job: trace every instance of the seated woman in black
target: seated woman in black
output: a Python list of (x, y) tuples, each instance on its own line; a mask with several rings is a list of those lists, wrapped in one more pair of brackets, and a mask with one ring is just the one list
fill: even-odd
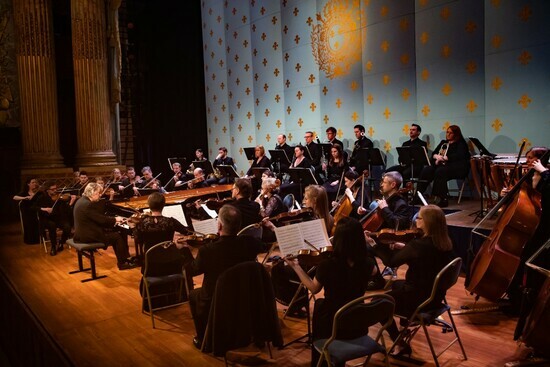
[(260, 206), (260, 215), (264, 218), (274, 217), (281, 213), (285, 211), (285, 209), (281, 198), (278, 193), (279, 193), (280, 180), (274, 178), (268, 177), (262, 181), (260, 194), (255, 200)]
[[(424, 233), (423, 237), (411, 241), (407, 244), (401, 243), (394, 243), (388, 246), (382, 245), (376, 246), (374, 241), (367, 237), (368, 244), (374, 247), (374, 251), (388, 267), (397, 267), (405, 264), (409, 266), (404, 280), (398, 280), (392, 284), (392, 289), (389, 293), (395, 300), (395, 313), (407, 317), (411, 316), (418, 306), (430, 296), (435, 278), (441, 269), (447, 265), (453, 258), (452, 243), (448, 235), (446, 219), (443, 211), (435, 205), (428, 205), (420, 208), (416, 224)], [(395, 355), (412, 354), (410, 346), (401, 342), (394, 350)], [(399, 334), (397, 326), (395, 322), (388, 329), (391, 339), (395, 341)], [(443, 300), (444, 294), (434, 301), (438, 304)]]
[(446, 140), (442, 140), (434, 150), (430, 166), (425, 166), (421, 172), (418, 185), (418, 191), (424, 193), (429, 183), (433, 181), (432, 195), (435, 203), (441, 207), (448, 206), (447, 198), (448, 194), (447, 181), (457, 178), (463, 178), (468, 175), (470, 164), (470, 154), (468, 146), (462, 134), (459, 126), (455, 125), (450, 125), (446, 132)]
[[(324, 288), (324, 298), (317, 299), (315, 303), (312, 324), (313, 340), (330, 337), (332, 330), (332, 324), (334, 316), (338, 309), (350, 301), (363, 295), (373, 270), (374, 264), (367, 256), (365, 239), (361, 224), (353, 218), (344, 217), (337, 224), (333, 240), (334, 248), (333, 255), (322, 262), (317, 268), (315, 276), (312, 280), (299, 264), (297, 260), (285, 260), (295, 271), (304, 285), (315, 295)], [(319, 356), (316, 350), (312, 347), (312, 366), (316, 366)]]
[(331, 147), (331, 152), (330, 159), (328, 164), (323, 163), (323, 170), (325, 171), (327, 180), (323, 185), (328, 195), (330, 201), (334, 201), (336, 198), (338, 193), (338, 189), (343, 187), (343, 182), (341, 185), (340, 183), (344, 172), (348, 171), (348, 165), (346, 160), (345, 160), (342, 147), (338, 144), (336, 144)]

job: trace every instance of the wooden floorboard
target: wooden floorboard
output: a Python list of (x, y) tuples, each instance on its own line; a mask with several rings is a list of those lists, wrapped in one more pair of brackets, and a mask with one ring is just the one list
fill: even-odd
[[(24, 301), (76, 366), (207, 366), (223, 365), (223, 361), (201, 353), (193, 347), (191, 340), (194, 334), (194, 328), (188, 304), (158, 312), (157, 329), (152, 329), (150, 317), (141, 313), (141, 299), (138, 288), (141, 275), (139, 269), (118, 271), (114, 254), (111, 249), (101, 252), (102, 256), (97, 256), (97, 272), (107, 278), (86, 283), (79, 282), (90, 273), (67, 274), (78, 267), (75, 250), (66, 250), (52, 258), (39, 245), (23, 245), (18, 223), (0, 226), (0, 266)], [(528, 350), (511, 339), (517, 319), (499, 312), (454, 316), (468, 355), (468, 361), (462, 361), (459, 346), (455, 345), (441, 357), (441, 366), (499, 366), (526, 354)], [(310, 352), (304, 343), (296, 343), (282, 350), (274, 350), (274, 365), (285, 366), (309, 366)], [(405, 366), (435, 366), (421, 331), (413, 342), (413, 358), (418, 361), (405, 361), (391, 360), (392, 365)], [(465, 291), (462, 277), (448, 294), (448, 300), (454, 309), (473, 304), (474, 298)], [(307, 331), (305, 320), (288, 318), (282, 321), (285, 343), (303, 334)], [(478, 208), (476, 202), (465, 202), (461, 207), (470, 209), (449, 217), (449, 222), (454, 225), (472, 226), (473, 217), (467, 215)], [(439, 328), (431, 327), (430, 331), (437, 349), (453, 334), (443, 334)], [(372, 365), (385, 365), (378, 356)], [(400, 267), (398, 276), (403, 277), (406, 267)], [(492, 305), (481, 299), (477, 306)], [(195, 282), (199, 286), (202, 278), (196, 277)], [(281, 318), (284, 306), (278, 305)]]

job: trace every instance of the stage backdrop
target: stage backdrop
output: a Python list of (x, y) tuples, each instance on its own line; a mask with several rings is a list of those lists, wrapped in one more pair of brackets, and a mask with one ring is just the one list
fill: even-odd
[(236, 160), (239, 173), (245, 173), (249, 165), (242, 148), (261, 144), (273, 150), (278, 134), (285, 133), (291, 145), (304, 142), (304, 132), (310, 130), (319, 135), (321, 141), (326, 140), (325, 129), (333, 125), (348, 149), (353, 147), (353, 125), (362, 123), (376, 146), (387, 154), (388, 165), (397, 160), (395, 147), (407, 140), (409, 125), (415, 121), (423, 127), (422, 136), (433, 148), (444, 137), (447, 125), (458, 124), (466, 136), (477, 136), (491, 151), (516, 153), (523, 140), (528, 146), (550, 144), (550, 29), (547, 25), (550, 8), (549, 1), (493, 0), (360, 0), (202, 0), (202, 7), (209, 155), (213, 159), (219, 146), (225, 146)]

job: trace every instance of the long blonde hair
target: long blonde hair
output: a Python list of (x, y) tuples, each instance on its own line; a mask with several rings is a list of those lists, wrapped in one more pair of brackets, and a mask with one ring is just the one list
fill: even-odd
[(424, 236), (432, 237), (435, 247), (442, 251), (450, 251), (453, 247), (451, 240), (449, 236), (445, 214), (442, 209), (435, 205), (428, 205), (420, 208), (419, 215), (422, 215), (422, 219), (424, 222)]
[(323, 186), (315, 185), (310, 185), (305, 188), (305, 192), (304, 194), (312, 204), (312, 208), (315, 215), (319, 218), (324, 220), (328, 232), (332, 230), (334, 221), (332, 216), (330, 215), (328, 203), (328, 197), (326, 191)]

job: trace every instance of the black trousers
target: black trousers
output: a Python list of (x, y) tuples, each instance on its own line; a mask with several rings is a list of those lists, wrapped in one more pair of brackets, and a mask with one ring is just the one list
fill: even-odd
[(103, 242), (108, 246), (112, 246), (114, 250), (117, 260), (117, 262), (119, 265), (127, 261), (128, 258), (130, 257), (128, 248), (127, 237), (122, 235), (118, 232), (114, 231), (105, 231)]
[(58, 242), (57, 241), (57, 234), (56, 232), (57, 228), (63, 229), (62, 236), (58, 244), (64, 244), (69, 237), (71, 233), (71, 226), (69, 221), (60, 219), (58, 220), (54, 220), (49, 218), (42, 220), (42, 225), (44, 229), (48, 231), (52, 247), (53, 248), (57, 247)]
[(189, 297), (189, 301), (191, 312), (193, 319), (196, 331), (197, 338), (200, 340), (203, 340), (207, 325), (212, 300), (209, 298), (207, 299), (201, 296), (201, 288), (190, 291)]
[(463, 178), (468, 174), (468, 168), (462, 165), (459, 166), (455, 165), (433, 165), (424, 167), (420, 175), (420, 182), (418, 184), (418, 191), (424, 193), (429, 183), (433, 181), (432, 196), (437, 196), (441, 198), (446, 198), (448, 194), (447, 182), (452, 179)]

